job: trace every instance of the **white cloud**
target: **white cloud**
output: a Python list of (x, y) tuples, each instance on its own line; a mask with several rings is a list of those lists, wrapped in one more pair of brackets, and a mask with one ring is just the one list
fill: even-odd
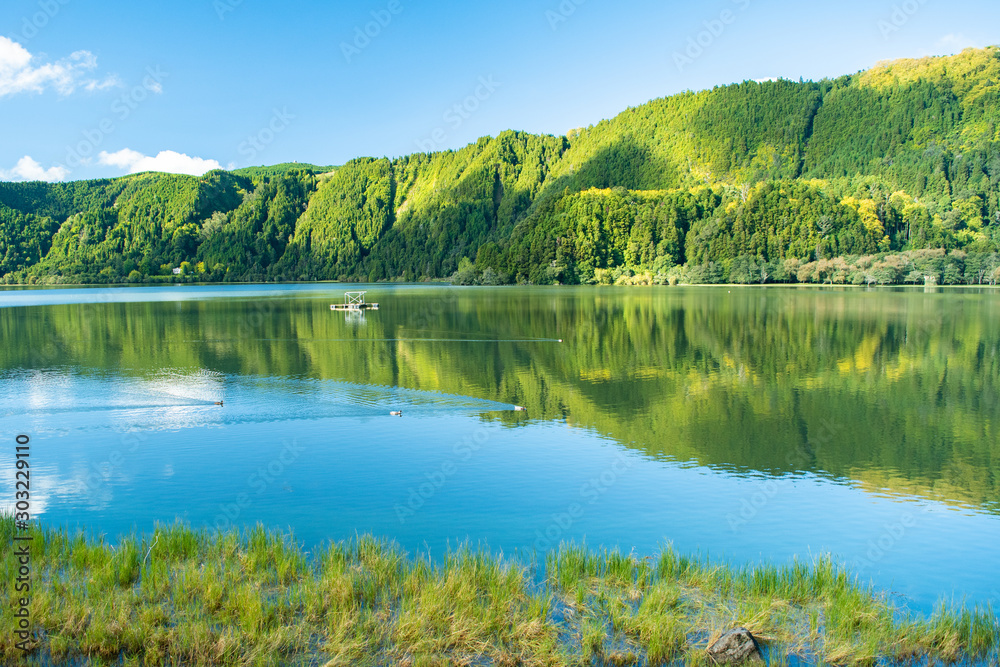
[(55, 166), (45, 169), (36, 161), (29, 156), (23, 156), (11, 170), (0, 170), (0, 180), (25, 181), (44, 181), (49, 182), (64, 180), (70, 171), (62, 166)]
[(0, 36), (0, 73), (6, 74), (8, 70), (13, 70), (22, 69), (28, 66), (32, 57), (26, 49), (12, 40), (8, 38)]
[(77, 51), (67, 57), (54, 62), (33, 64), (36, 58), (21, 45), (6, 37), (0, 36), (0, 98), (24, 92), (42, 93), (48, 88), (54, 88), (60, 95), (69, 95), (79, 87), (91, 92), (120, 85), (119, 79), (113, 75), (107, 76), (102, 79), (94, 78), (92, 73), (97, 67), (97, 58), (91, 52), (83, 50)]
[(222, 168), (216, 160), (209, 160), (171, 151), (162, 151), (154, 157), (147, 156), (137, 151), (126, 148), (114, 153), (103, 151), (98, 155), (98, 164), (117, 167), (132, 173), (137, 173), (147, 171), (152, 171), (200, 176), (208, 171)]
[(977, 41), (967, 37), (963, 34), (949, 33), (937, 41), (933, 48), (933, 53), (941, 54), (942, 53), (958, 53), (967, 48), (981, 48), (981, 45)]
[(771, 76), (773, 77), (769, 77), (754, 79), (755, 83), (760, 83), (775, 82), (779, 80), (779, 77), (775, 77)]
[(139, 163), (139, 162), (147, 157), (137, 151), (126, 148), (111, 154), (103, 150), (99, 155), (99, 164), (118, 167), (124, 169), (130, 169), (132, 165)]
[[(102, 80), (88, 80), (83, 85), (85, 89), (89, 92), (104, 90), (111, 88), (122, 86), (123, 84), (117, 75), (110, 75)], [(158, 93), (162, 92), (162, 87), (155, 83), (155, 88), (154, 92)]]

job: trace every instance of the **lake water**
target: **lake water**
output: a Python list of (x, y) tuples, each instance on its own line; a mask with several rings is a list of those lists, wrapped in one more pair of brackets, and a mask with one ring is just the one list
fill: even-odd
[(377, 285), (362, 287), (381, 308), (361, 316), (330, 311), (346, 287), (339, 285), (10, 290), (0, 292), (1, 507), (12, 507), (14, 435), (31, 436), (33, 515), (50, 524), (84, 528), (112, 536), (180, 518), (195, 526), (264, 525), (292, 532), (306, 547), (364, 532), (391, 537), (411, 552), (439, 553), (464, 540), (509, 552), (573, 541), (652, 553), (662, 544), (736, 563), (834, 555), (914, 609), (927, 612), (939, 599), (1000, 603), (1000, 293), (986, 290), (894, 291), (774, 288), (461, 288)]

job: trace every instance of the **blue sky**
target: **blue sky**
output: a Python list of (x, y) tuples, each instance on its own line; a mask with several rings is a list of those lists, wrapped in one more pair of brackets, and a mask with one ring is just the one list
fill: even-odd
[(249, 0), (175, 0), (169, 3), (81, 0), (5, 0), (0, 8), (0, 180), (65, 180), (112, 176), (148, 169), (199, 172), (216, 166), (235, 167), (293, 161), (338, 165), (356, 156), (397, 156), (422, 150), (454, 148), (507, 129), (556, 134), (610, 117), (628, 107), (680, 91), (767, 77), (816, 79), (864, 70), (881, 60), (958, 52), (965, 47), (1000, 43), (1000, 4), (989, 0), (892, 0), (797, 3), (775, 0), (715, 0), (699, 3), (635, 0), (521, 0), (431, 3), (425, 0), (289, 1), (280, 4)]

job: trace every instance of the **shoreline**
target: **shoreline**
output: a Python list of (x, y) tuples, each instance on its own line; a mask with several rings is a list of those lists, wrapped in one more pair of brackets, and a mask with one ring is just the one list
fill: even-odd
[(184, 286), (201, 287), (256, 286), (322, 285), (351, 287), (360, 286), (379, 288), (405, 287), (452, 287), (464, 289), (555, 288), (633, 288), (637, 289), (705, 287), (709, 288), (772, 289), (790, 288), (799, 289), (832, 288), (848, 290), (883, 291), (922, 291), (933, 293), (941, 289), (968, 290), (1000, 290), (1000, 284), (945, 284), (931, 285), (909, 284), (886, 284), (872, 285), (845, 283), (771, 282), (764, 284), (740, 283), (678, 283), (674, 284), (634, 283), (603, 284), (599, 283), (508, 284), (488, 285), (465, 285), (442, 280), (407, 282), (403, 281), (347, 282), (324, 280), (311, 281), (199, 282), (192, 281), (121, 283), (0, 283), (0, 290), (101, 288), (116, 289), (134, 289)]
[[(30, 653), (23, 655), (12, 630), (0, 635), (0, 655), (19, 664), (55, 664), (72, 659), (87, 664), (455, 664), (668, 664), (681, 659), (687, 664), (713, 664), (705, 649), (724, 632), (742, 626), (753, 632), (770, 661), (847, 664), (920, 659), (977, 664), (995, 660), (1000, 642), (1000, 626), (992, 608), (941, 606), (927, 618), (897, 609), (885, 593), (859, 581), (848, 569), (823, 556), (810, 563), (734, 567), (676, 553), (670, 546), (650, 557), (569, 545), (529, 560), (460, 548), (435, 561), (408, 555), (388, 541), (364, 535), (304, 553), (289, 535), (258, 527), (218, 532), (199, 531), (180, 524), (158, 527), (152, 535), (129, 535), (113, 543), (98, 537), (35, 525), (19, 532), (11, 516), (0, 517), (4, 572), (16, 573), (15, 536), (31, 549)], [(12, 586), (4, 589), (3, 627), (16, 628), (16, 596)]]

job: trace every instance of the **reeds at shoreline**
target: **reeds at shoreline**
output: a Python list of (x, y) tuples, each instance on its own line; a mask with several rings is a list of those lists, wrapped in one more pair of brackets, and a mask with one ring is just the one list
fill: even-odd
[(881, 593), (858, 580), (827, 557), (811, 563), (733, 567), (684, 556), (667, 547), (650, 558), (566, 544), (534, 561), (459, 548), (436, 560), (409, 556), (387, 541), (365, 536), (304, 553), (289, 536), (257, 528), (211, 534), (181, 525), (160, 526), (149, 536), (130, 535), (113, 544), (102, 539), (39, 526), (31, 527), (31, 653), (16, 648), (14, 522), (10, 516), (0, 518), (3, 577), (0, 624), (0, 659), (9, 664), (231, 665), (317, 664), (322, 665), (551, 665), (711, 663), (704, 650), (712, 640), (733, 627), (746, 626), (767, 648), (771, 664), (783, 664), (792, 654), (814, 663), (854, 664), (921, 659), (949, 662), (961, 659), (995, 660), (1000, 637), (997, 618), (991, 608), (940, 608), (927, 618), (903, 614)]

